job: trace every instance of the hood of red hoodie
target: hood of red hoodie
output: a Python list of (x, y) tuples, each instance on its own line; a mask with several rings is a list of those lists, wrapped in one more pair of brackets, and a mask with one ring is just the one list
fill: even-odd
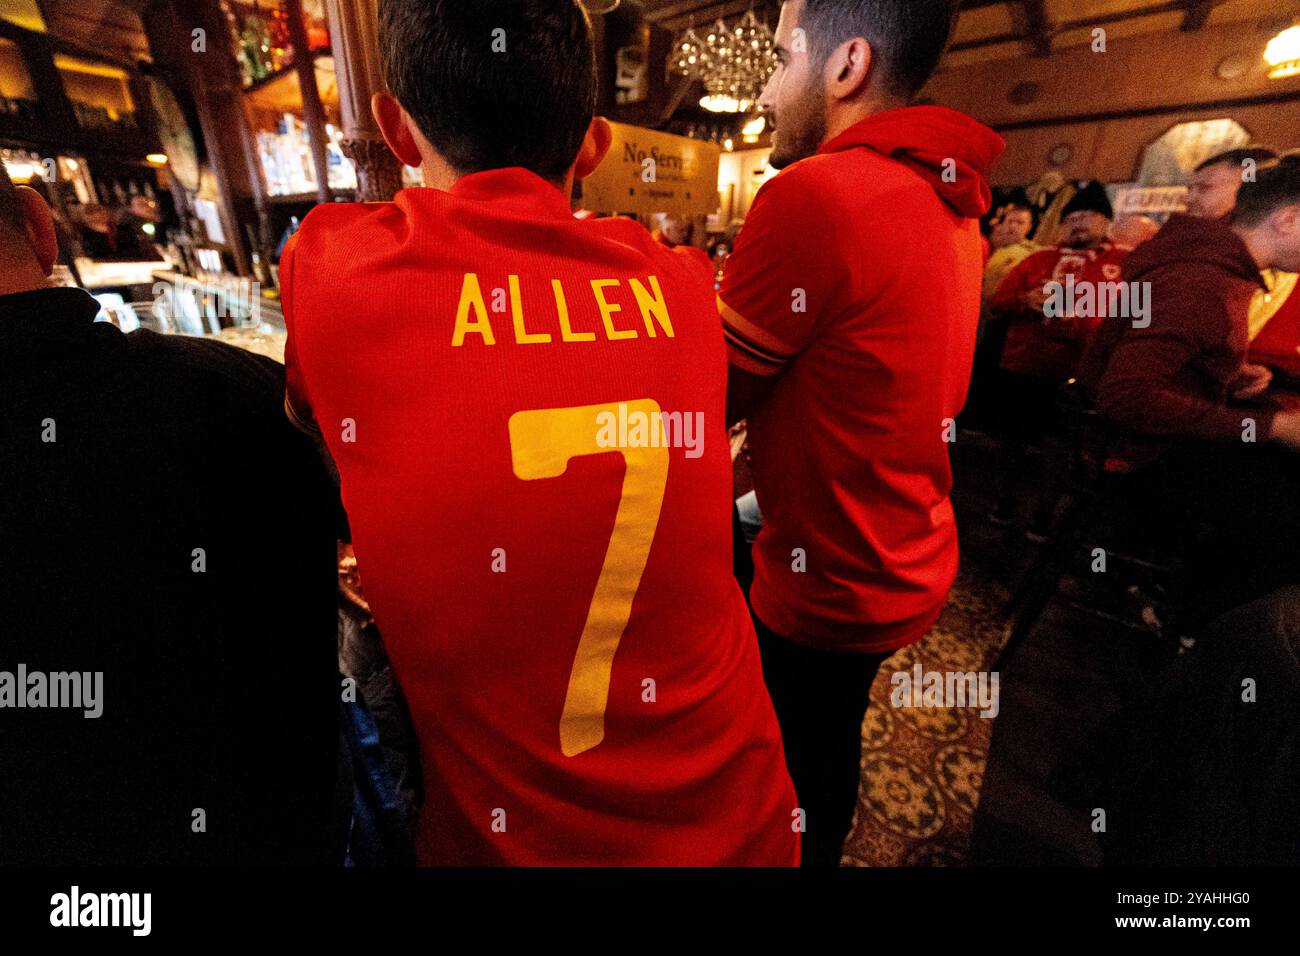
[(824, 144), (818, 153), (830, 153), (863, 146), (904, 163), (922, 175), (944, 202), (966, 218), (981, 218), (991, 207), (990, 170), (1005, 149), (1004, 139), (984, 125), (957, 111), (938, 106), (919, 106), (894, 109), (871, 115)]
[(1192, 262), (1206, 263), (1217, 267), (1238, 278), (1265, 285), (1260, 272), (1245, 244), (1226, 221), (1204, 219), (1176, 213), (1153, 238), (1135, 248), (1125, 261), (1124, 274), (1127, 281), (1142, 281), (1143, 277), (1154, 270), (1172, 265), (1183, 267)]

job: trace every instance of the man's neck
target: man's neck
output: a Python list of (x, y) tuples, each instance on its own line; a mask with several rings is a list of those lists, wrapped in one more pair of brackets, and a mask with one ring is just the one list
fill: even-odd
[[(424, 186), (449, 191), (464, 176), (435, 154), (424, 157), (421, 167)], [(563, 181), (554, 184), (567, 199), (572, 196), (575, 177), (574, 171), (570, 169)]]
[(18, 262), (11, 262), (0, 256), (0, 295), (7, 295), (49, 288), (49, 278), (43, 274), (35, 262), (28, 259)]
[(1271, 266), (1266, 239), (1257, 231), (1248, 227), (1232, 224), (1231, 227), (1242, 240), (1256, 266), (1261, 272)]
[(828, 117), (826, 134), (823, 144), (831, 141), (863, 120), (876, 114), (906, 106), (908, 102), (903, 98), (879, 96), (872, 94), (865, 94), (850, 102), (840, 102)]

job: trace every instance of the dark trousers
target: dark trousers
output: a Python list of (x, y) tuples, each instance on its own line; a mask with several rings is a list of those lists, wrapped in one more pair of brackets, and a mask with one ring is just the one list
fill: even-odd
[(869, 702), (869, 691), (879, 668), (889, 654), (869, 655), (823, 651), (799, 644), (776, 634), (755, 618), (764, 675), (782, 733), (786, 760), (806, 822), (801, 865), (809, 867), (834, 867), (840, 864), (843, 844), (851, 829), (861, 774), (861, 727)]
[[(1033, 376), (999, 369), (998, 389), (999, 401), (999, 426), (1007, 451), (1007, 466), (997, 512), (1007, 519), (1018, 518), (1022, 500), (1029, 502), (1031, 509), (1030, 525), (1044, 531), (1050, 524), (1053, 510), (1064, 489), (1062, 483), (1069, 459), (1068, 452), (1061, 446), (1062, 419), (1059, 408), (1060, 383), (1056, 379)], [(1031, 468), (1030, 451), (1033, 447), (1041, 451), (1039, 467)]]

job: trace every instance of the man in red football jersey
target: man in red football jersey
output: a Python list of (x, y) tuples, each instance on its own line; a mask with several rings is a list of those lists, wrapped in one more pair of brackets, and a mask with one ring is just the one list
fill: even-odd
[[(1002, 281), (988, 304), (996, 322), (1004, 323), (1006, 331), (997, 384), (1000, 426), (1006, 436), (1009, 453), (999, 499), (989, 519), (999, 525), (1015, 525), (1021, 516), (1021, 499), (1033, 501), (1026, 536), (1041, 543), (1049, 532), (1061, 490), (1060, 481), (1067, 468), (1068, 452), (1057, 439), (1062, 430), (1059, 390), (1073, 376), (1091, 340), (1112, 307), (1131, 301), (1126, 292), (1141, 289), (1122, 285), (1122, 267), (1132, 249), (1108, 238), (1114, 214), (1104, 186), (1095, 181), (1082, 187), (1063, 208), (1063, 242), (1025, 257)], [(1033, 446), (1043, 449), (1039, 473), (1032, 472), (1029, 451)], [(1121, 301), (1115, 293), (1126, 293)]]
[(372, 105), (396, 157), (422, 169), (429, 188), (404, 190), (393, 203), (321, 205), (307, 217), (283, 261), (290, 415), (319, 428), (339, 471), (359, 566), (420, 735), (427, 793), (418, 851), (426, 864), (589, 864), (794, 865), (802, 823), (744, 599), (732, 575), (729, 526), (731, 465), (724, 421), (726, 358), (709, 275), (629, 219), (576, 220), (567, 199), (574, 180), (593, 171), (610, 145), (610, 127), (593, 116), (596, 86), (591, 26), (577, 0), (380, 0), (380, 40), (388, 88)]
[(754, 544), (755, 576), (751, 591), (765, 674), (780, 719), (787, 755), (807, 824), (803, 860), (810, 865), (837, 865), (853, 814), (860, 775), (860, 731), (873, 678), (885, 657), (921, 638), (939, 616), (958, 565), (948, 449), (967, 390), (978, 324), (984, 257), (978, 221), (992, 203), (986, 173), (1004, 147), (995, 133), (953, 110), (906, 105), (935, 69), (948, 38), (957, 4), (940, 0), (790, 0), (783, 5), (776, 35), (779, 65), (761, 100), (776, 128), (770, 164), (783, 170), (759, 191), (726, 268), (719, 301), (730, 356), (729, 419), (748, 418), (754, 483), (765, 524)]

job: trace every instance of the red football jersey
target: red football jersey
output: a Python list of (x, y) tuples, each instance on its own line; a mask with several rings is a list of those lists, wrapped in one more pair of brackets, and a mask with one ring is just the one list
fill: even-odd
[(1076, 249), (1060, 246), (1039, 251), (1025, 258), (1005, 277), (989, 303), (994, 310), (1010, 314), (1001, 367), (1009, 371), (1063, 382), (1076, 373), (1082, 354), (1106, 316), (1094, 310), (1086, 315), (1045, 323), (1043, 315), (1026, 310), (1024, 303), (1025, 294), (1053, 282), (1065, 285), (1070, 278), (1081, 288), (1087, 284), (1095, 288), (1121, 281), (1123, 264), (1133, 249), (1107, 241), (1092, 249)]
[(1285, 299), (1274, 308), (1274, 303), (1266, 301), (1260, 305), (1261, 310), (1273, 310), (1251, 342), (1248, 361), (1269, 366), (1292, 378), (1300, 377), (1300, 283), (1295, 282), (1294, 277), (1282, 274), (1274, 281), (1281, 285), (1285, 283), (1286, 291), (1273, 291), (1272, 296), (1284, 295)]
[(726, 361), (708, 276), (631, 220), (576, 220), (559, 190), (526, 170), (504, 169), (466, 176), (449, 191), (407, 188), (391, 204), (323, 204), (310, 213), (282, 261), (290, 414), (315, 418), (338, 467), (362, 580), (411, 707), (421, 744), (427, 793), (419, 843), (421, 862), (432, 864), (649, 864), (792, 865), (798, 861), (797, 808), (745, 601), (733, 578), (730, 542), (730, 459), (724, 421)]

